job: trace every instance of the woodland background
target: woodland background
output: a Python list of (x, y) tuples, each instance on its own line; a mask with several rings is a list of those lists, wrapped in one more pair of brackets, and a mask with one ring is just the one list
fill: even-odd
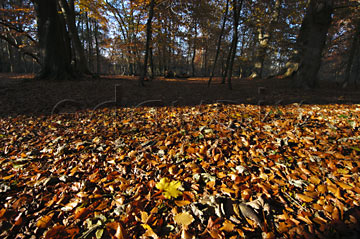
[(278, 75), (286, 77), (292, 74), (297, 77), (297, 87), (314, 87), (319, 78), (337, 82), (343, 86), (357, 81), (359, 77), (359, 28), (359, 2), (354, 0), (314, 1), (272, 0), (260, 1), (224, 0), (203, 1), (135, 0), (126, 1), (56, 0), (6, 0), (1, 3), (0, 32), (0, 72), (37, 73), (39, 78), (55, 78), (59, 79), (74, 78), (76, 74), (107, 74), (149, 76), (176, 76), (180, 77), (199, 76), (215, 76), (247, 78), (266, 78)]

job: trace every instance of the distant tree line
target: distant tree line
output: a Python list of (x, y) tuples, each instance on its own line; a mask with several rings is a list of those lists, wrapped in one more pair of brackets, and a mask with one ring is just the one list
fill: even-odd
[(359, 41), (360, 27), (360, 3), (354, 0), (278, 0), (256, 1), (230, 0), (183, 0), (179, 1), (159, 0), (127, 0), (123, 1), (111, 0), (100, 1), (88, 0), (5, 0), (0, 5), (0, 72), (37, 72), (37, 77), (47, 79), (72, 79), (84, 75), (112, 74), (135, 75), (140, 76), (140, 83), (148, 77), (163, 76), (176, 77), (205, 76), (210, 77), (209, 87), (213, 76), (221, 76), (231, 89), (231, 78), (252, 78), (292, 77), (295, 87), (304, 88), (316, 87), (319, 79), (335, 80), (345, 87), (359, 81), (360, 57)]

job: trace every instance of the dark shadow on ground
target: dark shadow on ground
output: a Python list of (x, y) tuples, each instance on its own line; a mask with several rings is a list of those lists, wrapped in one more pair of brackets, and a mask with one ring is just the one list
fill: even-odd
[(209, 103), (240, 104), (249, 104), (270, 105), (299, 103), (304, 104), (354, 104), (360, 103), (360, 92), (356, 89), (340, 89), (333, 83), (322, 82), (320, 88), (305, 91), (291, 89), (289, 79), (248, 80), (240, 79), (233, 79), (233, 90), (229, 90), (227, 85), (220, 84), (221, 78), (215, 78), (209, 89), (207, 86), (207, 78), (170, 79), (160, 78), (145, 83), (145, 87), (139, 87), (137, 77), (111, 76), (104, 76), (98, 79), (91, 78), (71, 81), (42, 81), (30, 79), (31, 75), (14, 75), (0, 74), (0, 117), (23, 115), (49, 115), (53, 113), (70, 113), (77, 110), (89, 110), (107, 107), (133, 107), (142, 105), (147, 106), (192, 106)]

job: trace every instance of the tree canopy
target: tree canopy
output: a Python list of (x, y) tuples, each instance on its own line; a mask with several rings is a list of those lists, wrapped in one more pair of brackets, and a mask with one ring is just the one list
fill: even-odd
[[(233, 1), (217, 0), (206, 1), (130, 0), (123, 1), (107, 0), (100, 1), (84, 0), (53, 0), (53, 8), (51, 22), (57, 22), (50, 26), (41, 26), (48, 20), (41, 10), (44, 6), (49, 10), (48, 1), (32, 0), (6, 0), (1, 5), (0, 29), (0, 48), (2, 56), (2, 71), (27, 72), (41, 70), (44, 78), (48, 77), (45, 68), (62, 69), (62, 65), (54, 68), (55, 62), (44, 60), (52, 54), (56, 55), (53, 59), (66, 65), (61, 74), (53, 73), (59, 78), (66, 78), (63, 73), (67, 71), (70, 78), (82, 74), (103, 73), (133, 75), (151, 74), (151, 76), (162, 75), (191, 76), (189, 75), (208, 76), (213, 75), (238, 77), (265, 78), (279, 75), (286, 77), (294, 74), (298, 87), (315, 87), (319, 74), (321, 79), (336, 80), (344, 85), (356, 80), (359, 61), (358, 35), (359, 3), (354, 0), (311, 1), (301, 0)], [(48, 53), (44, 44), (48, 44), (48, 50), (56, 48), (63, 56), (56, 52)], [(311, 70), (307, 70), (311, 66), (317, 66)], [(58, 39), (63, 39), (61, 45)], [(45, 30), (49, 32), (46, 37)], [(52, 38), (56, 32), (57, 36)]]

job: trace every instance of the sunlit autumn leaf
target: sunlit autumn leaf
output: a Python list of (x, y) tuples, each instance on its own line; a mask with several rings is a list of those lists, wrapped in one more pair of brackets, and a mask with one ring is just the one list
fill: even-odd
[(307, 196), (303, 194), (298, 194), (300, 193), (296, 194), (297, 198), (298, 198), (303, 201), (306, 202), (312, 202), (314, 199), (311, 197)]
[(185, 228), (189, 226), (194, 220), (193, 216), (187, 212), (182, 212), (184, 213), (180, 213), (176, 215), (175, 214), (174, 220), (175, 222), (183, 227), (185, 227)]
[(171, 181), (167, 178), (163, 178), (156, 184), (156, 188), (163, 191), (165, 198), (170, 199), (173, 197), (176, 198), (181, 195), (182, 195), (182, 192), (177, 189), (180, 187), (181, 187), (181, 182), (177, 181)]
[(225, 220), (222, 227), (219, 229), (222, 230), (229, 232), (232, 232), (234, 230), (235, 226), (233, 223), (228, 220)]

